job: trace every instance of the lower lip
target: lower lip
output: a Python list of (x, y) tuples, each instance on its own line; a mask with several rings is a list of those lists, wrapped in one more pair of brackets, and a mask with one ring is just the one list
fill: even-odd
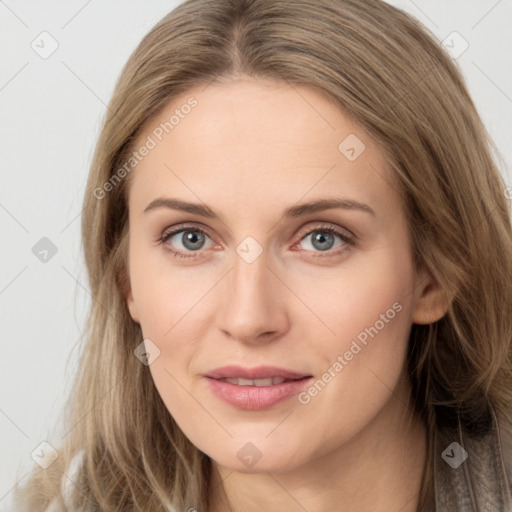
[(263, 410), (268, 409), (294, 395), (299, 394), (310, 381), (313, 377), (307, 377), (302, 379), (290, 381), (286, 381), (280, 384), (268, 386), (242, 386), (211, 378), (206, 377), (211, 389), (215, 395), (227, 403), (240, 409), (249, 410)]

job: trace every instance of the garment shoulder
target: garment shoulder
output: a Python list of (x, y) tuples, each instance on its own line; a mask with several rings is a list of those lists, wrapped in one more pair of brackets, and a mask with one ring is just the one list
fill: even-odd
[(512, 496), (512, 425), (511, 423), (500, 420), (498, 424), (499, 424), (499, 433), (501, 440), (501, 447), (503, 463), (506, 477), (508, 481), (508, 487), (510, 491), (510, 495)]
[(512, 512), (511, 481), (511, 437), (510, 426), (506, 427), (503, 421), (498, 421), (493, 409), (488, 430), (480, 435), (469, 435), (461, 426), (445, 428), (436, 431), (435, 440), (435, 458), (434, 469), (436, 512), (473, 512), (477, 510), (491, 510), (495, 512)]

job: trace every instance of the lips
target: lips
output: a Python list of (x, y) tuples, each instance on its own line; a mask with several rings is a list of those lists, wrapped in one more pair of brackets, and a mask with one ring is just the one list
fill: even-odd
[(238, 366), (226, 366), (212, 371), (205, 375), (210, 389), (218, 398), (239, 409), (252, 410), (259, 410), (268, 409), (294, 395), (298, 394), (311, 380), (312, 376), (286, 369), (268, 366), (262, 366), (254, 368), (246, 368)]
[(229, 378), (217, 379), (223, 382), (229, 382), (229, 383), (241, 386), (269, 386), (279, 384), (286, 381), (286, 379), (279, 377), (268, 377), (270, 378), (255, 379), (233, 378)]
[(311, 376), (311, 375), (273, 366), (261, 366), (253, 368), (247, 368), (235, 365), (231, 365), (215, 369), (204, 376), (215, 379), (221, 379), (234, 378), (252, 380), (256, 380), (272, 378), (281, 378), (284, 380), (296, 380)]

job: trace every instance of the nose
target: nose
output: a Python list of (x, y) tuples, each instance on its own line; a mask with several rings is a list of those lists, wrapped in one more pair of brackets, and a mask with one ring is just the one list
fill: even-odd
[(224, 335), (246, 344), (256, 344), (269, 343), (278, 339), (289, 329), (289, 317), (287, 309), (287, 303), (286, 288), (269, 267), (265, 252), (250, 264), (237, 254), (235, 254), (233, 267), (226, 278), (221, 291), (223, 296), (219, 298), (219, 308), (217, 312), (217, 325)]

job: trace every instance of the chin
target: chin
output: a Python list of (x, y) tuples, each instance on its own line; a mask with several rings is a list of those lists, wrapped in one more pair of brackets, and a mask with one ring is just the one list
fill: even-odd
[(301, 456), (296, 456), (300, 452), (301, 448), (290, 447), (288, 450), (278, 449), (266, 440), (265, 444), (263, 439), (261, 445), (266, 444), (268, 447), (257, 448), (255, 443), (248, 442), (239, 448), (240, 443), (237, 443), (235, 450), (228, 454), (225, 449), (217, 458), (215, 453), (210, 455), (211, 459), (221, 466), (230, 470), (246, 474), (257, 474), (269, 472), (274, 473), (282, 473), (295, 470), (300, 466), (305, 463), (305, 455), (302, 450)]
[(271, 473), (275, 474), (284, 473), (297, 469), (300, 465), (297, 460), (289, 457), (283, 457), (280, 459), (274, 456), (272, 459), (268, 460), (261, 459), (251, 467), (249, 467), (242, 463), (237, 459), (231, 459), (224, 461), (215, 461), (220, 465), (230, 470), (246, 474), (258, 474)]

